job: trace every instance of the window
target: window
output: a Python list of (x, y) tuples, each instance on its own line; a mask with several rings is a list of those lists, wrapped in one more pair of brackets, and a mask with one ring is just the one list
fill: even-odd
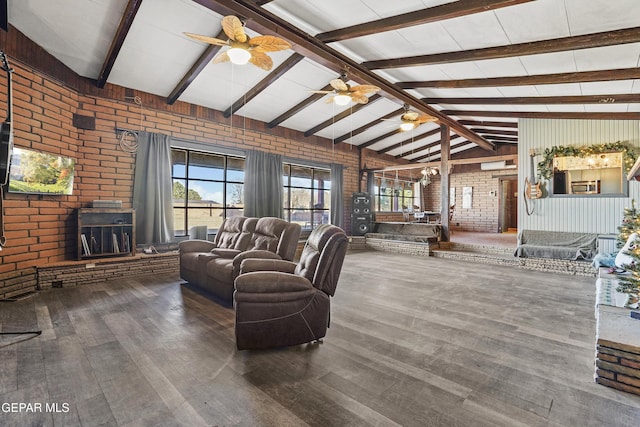
[(413, 207), (414, 203), (413, 190), (413, 183), (409, 181), (390, 179), (375, 176), (374, 194), (376, 205), (376, 211), (381, 212), (400, 212), (404, 209)]
[(557, 156), (553, 157), (552, 190), (554, 195), (569, 194), (584, 196), (597, 195), (626, 195), (627, 191), (623, 155), (620, 151), (610, 153), (600, 153), (584, 156)]
[(284, 185), (283, 204), (285, 219), (291, 222), (300, 224), (303, 230), (310, 230), (319, 224), (329, 223), (331, 199), (331, 183), (330, 170), (285, 163), (283, 167), (283, 181)]
[(225, 218), (243, 215), (244, 201), (244, 169), (245, 159), (237, 157), (180, 149), (172, 149), (173, 210), (174, 214), (175, 236), (182, 236), (187, 235), (190, 228), (196, 226), (207, 226), (208, 233), (217, 230)]

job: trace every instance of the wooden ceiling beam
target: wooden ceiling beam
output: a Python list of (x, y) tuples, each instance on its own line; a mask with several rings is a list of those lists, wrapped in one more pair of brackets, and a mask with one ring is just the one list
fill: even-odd
[(359, 149), (363, 149), (373, 145), (378, 142), (402, 132), (399, 128), (395, 129), (364, 143), (355, 146)]
[(443, 114), (460, 117), (488, 117), (511, 118), (539, 118), (562, 119), (583, 119), (606, 120), (640, 120), (640, 112), (552, 112), (498, 111), (464, 110), (443, 110)]
[[(307, 107), (320, 99), (327, 95), (320, 93), (314, 93), (279, 116), (267, 124), (267, 128), (272, 128), (287, 120)], [(319, 90), (324, 91), (331, 90), (333, 89), (331, 85), (328, 84)]]
[(473, 131), (484, 135), (490, 134), (493, 135), (514, 136), (518, 136), (518, 131), (504, 130), (496, 129), (492, 129), (472, 128)]
[(443, 114), (409, 93), (404, 91), (385, 79), (344, 54), (331, 48), (320, 41), (252, 2), (245, 0), (192, 0), (198, 4), (221, 15), (233, 14), (249, 19), (246, 26), (261, 34), (279, 36), (291, 42), (294, 50), (318, 64), (336, 72), (340, 73), (347, 69), (352, 80), (378, 86), (386, 96), (394, 98), (400, 102), (408, 104), (418, 111), (432, 116), (477, 144), (485, 150), (495, 151), (495, 145), (461, 125), (455, 120)]
[(411, 137), (400, 142), (390, 146), (377, 151), (378, 154), (384, 154), (388, 152), (392, 151), (405, 145), (411, 144), (421, 140), (440, 133), (440, 128), (438, 127), (434, 129), (427, 132), (416, 137)]
[(526, 105), (549, 104), (605, 104), (636, 103), (640, 102), (640, 93), (636, 94), (615, 94), (593, 95), (559, 96), (519, 97), (469, 97), (447, 98), (423, 98), (424, 101), (430, 104), (452, 104), (481, 105)]
[(391, 118), (404, 112), (404, 107), (391, 112), (386, 115), (368, 123), (358, 128), (347, 133), (342, 135), (334, 140), (334, 144), (342, 142), (367, 130), (371, 127), (383, 121)]
[(496, 135), (485, 136), (487, 138), (494, 141), (509, 142), (518, 142), (518, 138), (517, 137), (513, 137)]
[(142, 0), (129, 0), (119, 24), (100, 72), (96, 81), (96, 86), (99, 88), (104, 88), (110, 74), (120, 51), (142, 2)]
[(501, 122), (493, 121), (471, 120), (460, 120), (459, 123), (468, 126), (482, 126), (493, 127), (514, 128), (518, 128), (518, 122)]
[(308, 130), (303, 134), (308, 137), (333, 124), (355, 113), (361, 109), (367, 106), (372, 104), (378, 100), (382, 98), (380, 94), (373, 94), (369, 99), (368, 103), (364, 104), (357, 104), (347, 109), (318, 125)]
[[(413, 161), (418, 161), (432, 158), (433, 157), (441, 154), (441, 150), (436, 150), (436, 151), (414, 158), (408, 160)], [(473, 144), (472, 142), (467, 140), (462, 140), (464, 141), (460, 141), (455, 144), (451, 143), (451, 149), (459, 147), (466, 144)]]
[(454, 2), (392, 16), (381, 19), (317, 34), (316, 38), (325, 43), (329, 43), (389, 31), (401, 29), (412, 26), (420, 25), (492, 10), (528, 2), (532, 0), (461, 0)]
[(620, 69), (576, 72), (521, 76), (450, 80), (418, 81), (408, 81), (395, 83), (397, 86), (403, 89), (434, 88), (462, 88), (485, 87), (518, 86), (541, 85), (609, 81), (627, 80), (640, 79), (640, 68), (628, 68), (626, 69)]
[[(416, 152), (416, 151), (420, 151), (427, 150), (440, 145), (441, 144), (441, 140), (439, 138), (438, 140), (425, 145), (405, 152), (398, 155), (394, 156), (397, 160), (398, 159)], [(450, 141), (452, 141), (461, 138), (461, 136), (456, 134), (452, 134), (451, 136), (450, 134)]]
[(460, 51), (381, 60), (367, 61), (361, 64), (369, 70), (380, 69), (387, 69), (459, 62), (513, 57), (584, 49), (617, 45), (640, 42), (640, 27), (635, 27), (617, 30), (531, 42)]
[[(194, 80), (214, 58), (223, 46), (212, 45), (208, 45), (204, 52), (202, 54), (172, 91), (167, 98), (167, 105), (173, 105)], [(216, 36), (216, 38), (223, 39), (227, 37), (222, 29)]]
[(303, 56), (295, 53), (289, 57), (274, 70), (272, 71), (264, 78), (241, 97), (237, 100), (228, 108), (223, 113), (224, 117), (229, 117), (234, 113), (241, 109), (247, 103), (265, 90), (269, 86), (276, 81), (303, 59)]

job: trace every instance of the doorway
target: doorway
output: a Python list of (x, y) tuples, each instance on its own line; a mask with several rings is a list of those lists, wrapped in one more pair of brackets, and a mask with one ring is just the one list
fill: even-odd
[(518, 199), (517, 182), (518, 184), (517, 178), (500, 178), (499, 183), (499, 232), (513, 232), (517, 231), (518, 208), (517, 197)]

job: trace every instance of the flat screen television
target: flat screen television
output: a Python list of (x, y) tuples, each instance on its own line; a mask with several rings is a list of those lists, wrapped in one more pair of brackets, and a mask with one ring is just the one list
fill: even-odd
[(71, 195), (73, 188), (75, 160), (67, 157), (18, 147), (14, 147), (9, 172), (9, 182), (8, 191), (12, 193), (66, 195)]

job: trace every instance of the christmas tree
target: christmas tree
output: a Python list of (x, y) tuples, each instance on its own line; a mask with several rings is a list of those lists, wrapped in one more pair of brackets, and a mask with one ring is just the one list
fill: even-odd
[(632, 199), (630, 208), (625, 208), (622, 223), (618, 228), (618, 233), (616, 244), (617, 249), (620, 250), (625, 244), (632, 233), (636, 232), (640, 233), (640, 211), (636, 208), (634, 199)]
[[(616, 291), (630, 294), (632, 300), (637, 301), (637, 298), (640, 293), (640, 238), (639, 236), (626, 252), (633, 260), (630, 264), (626, 264), (624, 268), (627, 273), (619, 276), (619, 285)], [(640, 235), (640, 212), (635, 205), (635, 200), (632, 200), (631, 208), (625, 208), (622, 223), (618, 228), (618, 235), (616, 244), (619, 249), (623, 247), (631, 234), (636, 233)]]

